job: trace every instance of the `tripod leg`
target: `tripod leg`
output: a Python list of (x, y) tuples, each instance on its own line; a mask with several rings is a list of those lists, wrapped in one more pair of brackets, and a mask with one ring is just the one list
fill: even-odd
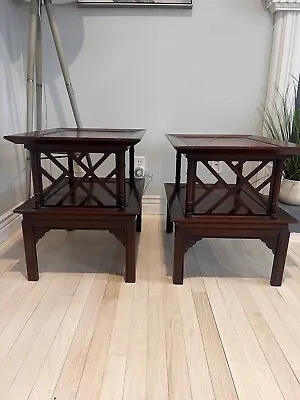
[(41, 0), (37, 0), (38, 2), (37, 26), (37, 30), (36, 53), (36, 129), (41, 131), (42, 127), (42, 104), (43, 100), (42, 99), (43, 94), (42, 75), (42, 37), (41, 14)]
[[(52, 0), (44, 0), (44, 4), (46, 9), (53, 38), (61, 68), (66, 87), (73, 112), (74, 117), (78, 128), (82, 128), (82, 123), (79, 115), (79, 111), (77, 105), (70, 77), (68, 70), (66, 66), (66, 62), (64, 56), (61, 41), (59, 35), (58, 28), (54, 16), (54, 12), (53, 7)], [(90, 168), (92, 167), (91, 159), (89, 154), (86, 155), (87, 162)]]
[[(36, 0), (31, 0), (30, 5), (29, 37), (28, 44), (27, 76), (27, 131), (29, 132), (33, 131), (33, 119), (34, 97), (34, 81), (35, 59), (36, 46), (37, 28), (37, 23), (38, 5)], [(31, 193), (31, 171), (30, 156), (28, 151), (26, 149), (26, 196), (29, 200)]]

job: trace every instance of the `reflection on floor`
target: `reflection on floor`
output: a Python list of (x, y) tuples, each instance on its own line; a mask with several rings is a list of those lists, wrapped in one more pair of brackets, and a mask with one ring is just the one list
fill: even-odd
[(122, 277), (123, 249), (114, 237), (105, 232), (50, 232), (38, 244), (39, 261), (41, 277), (38, 283), (26, 281), (22, 241), (20, 237), (1, 248), (0, 273), (0, 400), (70, 400), (74, 399), (127, 400), (179, 400), (288, 399), (300, 400), (300, 267), (300, 243), (291, 243), (283, 285), (279, 288), (268, 286), (273, 254), (260, 241), (232, 240), (203, 240), (187, 253), (184, 286), (174, 286), (171, 281), (173, 245), (172, 236), (164, 234), (164, 220), (158, 216), (145, 216), (138, 251), (137, 284), (125, 284)]

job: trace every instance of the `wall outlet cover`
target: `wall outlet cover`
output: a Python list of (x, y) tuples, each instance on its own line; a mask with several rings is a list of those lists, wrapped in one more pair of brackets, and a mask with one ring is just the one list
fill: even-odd
[(134, 159), (134, 169), (139, 168), (141, 168), (145, 170), (145, 157), (139, 156), (135, 156)]

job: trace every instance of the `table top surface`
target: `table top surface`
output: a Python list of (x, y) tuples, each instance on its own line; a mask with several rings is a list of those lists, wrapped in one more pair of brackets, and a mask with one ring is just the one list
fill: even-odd
[(265, 152), (286, 155), (300, 154), (300, 145), (293, 143), (286, 142), (265, 137), (252, 135), (234, 135), (220, 134), (216, 135), (206, 134), (167, 134), (166, 136), (175, 149), (185, 152), (192, 152), (199, 151), (227, 153), (228, 152), (239, 152), (258, 153)]
[(45, 130), (21, 133), (20, 134), (4, 136), (4, 138), (16, 144), (54, 143), (63, 143), (67, 142), (86, 143), (86, 142), (93, 143), (109, 143), (132, 144), (138, 143), (142, 138), (145, 132), (145, 129), (109, 129), (101, 128), (97, 129), (91, 128), (59, 128), (55, 129), (49, 129)]

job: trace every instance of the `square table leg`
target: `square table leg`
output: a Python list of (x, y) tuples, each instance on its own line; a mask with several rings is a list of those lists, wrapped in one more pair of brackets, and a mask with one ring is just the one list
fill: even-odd
[(192, 158), (192, 159), (188, 158), (187, 176), (186, 193), (186, 208), (185, 212), (186, 216), (190, 216), (194, 213), (195, 193), (196, 175), (197, 165), (197, 161)]
[(136, 227), (133, 219), (130, 223), (128, 223), (125, 229), (125, 270), (124, 279), (126, 283), (135, 283), (136, 279)]
[(271, 214), (274, 218), (277, 214), (278, 208), (278, 201), (281, 182), (281, 178), (284, 165), (284, 161), (276, 159), (273, 163), (272, 179), (270, 187), (268, 214)]
[(185, 235), (183, 230), (178, 228), (176, 225), (175, 228), (174, 251), (173, 279), (173, 283), (179, 285), (183, 285), (184, 267), (185, 244)]
[(125, 194), (125, 151), (121, 151), (117, 153), (116, 154), (116, 170), (117, 200), (117, 204), (118, 206), (122, 211), (125, 207), (125, 201), (126, 203)]
[(173, 231), (173, 223), (170, 217), (170, 212), (168, 204), (167, 206), (167, 210), (166, 227), (166, 233), (172, 233)]
[(30, 153), (31, 163), (32, 174), (32, 178), (34, 189), (34, 193), (35, 207), (38, 208), (42, 206), (44, 202), (43, 197), (43, 186), (41, 168), (41, 152), (39, 151), (32, 151), (31, 149)]
[(133, 185), (134, 185), (135, 180), (134, 175), (134, 155), (135, 153), (134, 146), (131, 146), (129, 150), (129, 170), (130, 184)]
[(23, 236), (25, 255), (27, 269), (28, 281), (39, 281), (39, 275), (37, 258), (35, 233), (34, 226), (30, 222), (23, 218), (22, 225)]
[(176, 168), (175, 185), (176, 189), (178, 190), (180, 189), (181, 175), (181, 165), (182, 153), (179, 151), (177, 151), (176, 154)]
[(140, 233), (142, 229), (142, 205), (140, 208), (140, 211), (138, 215), (137, 214), (136, 225), (136, 232)]
[(273, 286), (281, 286), (282, 282), (285, 264), (288, 247), (289, 241), (290, 233), (288, 230), (284, 230), (280, 232), (278, 239), (277, 246), (275, 251), (273, 264), (271, 277), (270, 284)]

